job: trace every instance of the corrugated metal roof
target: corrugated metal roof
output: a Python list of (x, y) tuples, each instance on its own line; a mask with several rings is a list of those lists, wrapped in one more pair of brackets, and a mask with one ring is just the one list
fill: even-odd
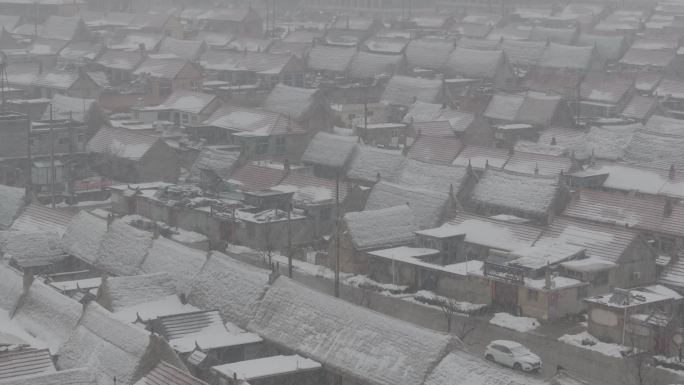
[(454, 160), (463, 147), (462, 142), (454, 136), (450, 137), (422, 135), (415, 140), (409, 151), (408, 158), (427, 163), (445, 165), (451, 165)]
[(24, 209), (11, 226), (11, 230), (24, 231), (51, 231), (61, 235), (65, 232), (73, 217), (74, 213), (52, 208), (36, 203), (32, 203)]
[(47, 373), (56, 371), (55, 367), (48, 349), (42, 349), (40, 350), (27, 348), (20, 350), (0, 353), (0, 380), (4, 380), (24, 376), (33, 375), (41, 373)]
[(147, 152), (159, 139), (159, 138), (138, 133), (126, 129), (122, 129), (107, 127), (102, 127), (90, 140), (86, 146), (87, 151), (96, 153), (113, 155), (118, 157), (136, 160), (142, 158)]
[(511, 155), (504, 168), (505, 170), (525, 173), (528, 174), (535, 174), (537, 171), (539, 175), (556, 176), (562, 172), (567, 173), (572, 166), (572, 162), (569, 158), (540, 154), (522, 152), (516, 151)]
[(277, 169), (249, 164), (236, 170), (231, 177), (231, 182), (236, 181), (241, 190), (252, 191), (268, 189), (280, 184), (286, 175), (286, 171), (283, 169)]
[(207, 383), (188, 374), (162, 361), (143, 378), (134, 385), (208, 385)]
[(619, 193), (590, 190), (581, 190), (579, 198), (570, 202), (564, 212), (565, 216), (603, 223), (632, 228), (639, 230), (666, 234), (679, 237), (684, 237), (684, 205), (678, 202), (672, 203), (670, 216), (665, 215), (666, 202), (664, 198), (628, 196), (623, 193)]
[(632, 243), (638, 236), (638, 232), (629, 229), (606, 225), (594, 224), (563, 217), (557, 217), (543, 232), (535, 245), (562, 243), (573, 245), (585, 248), (587, 257), (594, 257), (613, 262), (617, 262), (620, 257), (629, 249)]

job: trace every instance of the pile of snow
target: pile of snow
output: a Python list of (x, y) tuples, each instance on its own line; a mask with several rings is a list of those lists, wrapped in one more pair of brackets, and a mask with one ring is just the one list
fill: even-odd
[(533, 330), (540, 326), (539, 322), (535, 318), (525, 317), (517, 317), (510, 314), (501, 312), (503, 313), (496, 313), (489, 323), (495, 325), (520, 332), (528, 332)]
[(560, 337), (558, 340), (564, 343), (595, 351), (608, 356), (621, 358), (623, 357), (622, 353), (631, 349), (620, 344), (606, 343), (600, 341), (586, 331), (585, 331), (578, 334), (572, 335), (567, 334)]
[(400, 293), (405, 292), (408, 288), (408, 286), (403, 286), (394, 284), (390, 284), (380, 283), (373, 280), (363, 275), (355, 275), (344, 280), (344, 284), (350, 286), (359, 288), (370, 289), (381, 292)]
[(487, 304), (476, 304), (464, 301), (457, 301), (451, 298), (438, 295), (431, 291), (423, 290), (419, 290), (414, 294), (413, 298), (420, 303), (440, 307), (445, 303), (449, 306), (454, 306), (457, 313), (464, 314), (470, 314), (486, 308)]

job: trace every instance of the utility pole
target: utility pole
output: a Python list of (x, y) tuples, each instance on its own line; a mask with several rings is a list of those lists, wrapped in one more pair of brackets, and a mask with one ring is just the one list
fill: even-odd
[(336, 174), (336, 198), (335, 196), (336, 204), (336, 222), (335, 229), (336, 233), (335, 240), (335, 245), (336, 249), (335, 254), (335, 280), (334, 293), (335, 297), (340, 298), (339, 282), (340, 264), (340, 241), (339, 220), (340, 216), (339, 205), (339, 168)]
[(25, 183), (25, 201), (30, 202), (32, 191), (32, 183), (31, 179), (32, 163), (31, 140), (31, 129), (30, 104), (27, 103), (26, 111), (27, 127), (27, 171), (25, 177), (26, 178)]
[(53, 106), (51, 102), (49, 111), (50, 115), (50, 169), (50, 183), (51, 205), (54, 209), (56, 205), (55, 188), (55, 183), (56, 175), (55, 170), (54, 147), (55, 138), (54, 133), (53, 110)]
[(287, 220), (288, 243), (288, 274), (289, 278), (292, 278), (293, 269), (292, 252), (292, 246), (291, 223), (292, 201), (290, 201), (288, 205)]

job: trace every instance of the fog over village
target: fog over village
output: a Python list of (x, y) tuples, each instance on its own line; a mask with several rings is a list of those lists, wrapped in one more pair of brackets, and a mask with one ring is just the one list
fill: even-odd
[(684, 0), (0, 0), (0, 385), (684, 385)]

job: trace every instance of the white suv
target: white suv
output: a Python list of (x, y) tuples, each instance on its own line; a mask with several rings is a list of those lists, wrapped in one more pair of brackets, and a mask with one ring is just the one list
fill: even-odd
[(514, 369), (529, 372), (533, 371), (538, 372), (541, 368), (542, 363), (540, 357), (534, 354), (528, 349), (517, 342), (504, 340), (495, 340), (488, 345), (485, 351), (485, 359), (496, 362)]

